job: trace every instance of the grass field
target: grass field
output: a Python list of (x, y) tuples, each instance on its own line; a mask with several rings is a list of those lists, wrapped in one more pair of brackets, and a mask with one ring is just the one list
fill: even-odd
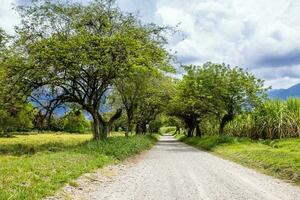
[(200, 138), (192, 137), (194, 138), (187, 138), (182, 135), (175, 136), (180, 140), (190, 145), (209, 151), (213, 152), (225, 158), (239, 163), (246, 166), (254, 168), (264, 173), (280, 178), (286, 179), (299, 184), (300, 182), (300, 139), (296, 138), (273, 140), (264, 140), (256, 141), (244, 138), (231, 137), (227, 136), (215, 136)]
[(17, 136), (14, 138), (0, 138), (0, 199), (20, 199), (24, 200), (28, 199), (33, 200), (38, 199), (53, 194), (59, 188), (84, 173), (92, 171), (107, 164), (117, 162), (142, 151), (148, 149), (155, 143), (156, 139), (154, 136), (139, 136), (127, 138), (120, 136), (111, 137), (107, 140), (102, 142), (90, 142), (91, 136), (87, 135), (55, 134), (43, 134), (41, 135)]

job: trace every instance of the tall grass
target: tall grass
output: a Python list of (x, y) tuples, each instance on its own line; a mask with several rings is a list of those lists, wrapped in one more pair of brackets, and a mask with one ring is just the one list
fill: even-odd
[(250, 113), (241, 115), (236, 117), (233, 121), (228, 124), (225, 130), (226, 134), (235, 136), (256, 138), (271, 139), (290, 137), (300, 137), (300, 99), (290, 98), (285, 101), (277, 100), (270, 100), (266, 102), (262, 105)]
[[(86, 135), (60, 134), (62, 135), (52, 134), (20, 136), (13, 138), (0, 138), (0, 200), (4, 200), (8, 199), (15, 200), (34, 200), (41, 199), (46, 196), (52, 195), (56, 190), (65, 184), (75, 179), (82, 174), (89, 172), (102, 167), (108, 164), (117, 162), (142, 151), (150, 148), (156, 141), (155, 135), (137, 136), (131, 136), (127, 138), (123, 136), (110, 137), (104, 141), (90, 141), (91, 136)], [(19, 147), (23, 148), (24, 152), (20, 151)]]

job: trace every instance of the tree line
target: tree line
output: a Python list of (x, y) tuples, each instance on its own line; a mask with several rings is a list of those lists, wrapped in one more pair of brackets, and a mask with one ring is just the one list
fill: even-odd
[(24, 109), (28, 100), (32, 104), (41, 107), (36, 116), (41, 126), (45, 120), (50, 120), (55, 109), (61, 106), (77, 106), (89, 114), (92, 119), (94, 139), (105, 139), (116, 120), (120, 118), (123, 111), (127, 116), (127, 127), (126, 136), (131, 131), (133, 118), (136, 124), (136, 132), (145, 132), (146, 125), (152, 120), (163, 110), (162, 105), (168, 97), (164, 90), (172, 80), (163, 74), (174, 70), (170, 64), (171, 57), (164, 47), (166, 40), (163, 35), (167, 28), (151, 24), (142, 24), (134, 14), (121, 12), (111, 0), (99, 1), (94, 1), (85, 6), (75, 2), (60, 2), (44, 1), (33, 1), (28, 5), (16, 7), (22, 18), (21, 24), (16, 29), (16, 37), (10, 38), (1, 30), (1, 100), (2, 110), (15, 117)]
[[(79, 3), (68, 1), (62, 3), (45, 0), (38, 0), (24, 6), (16, 7), (22, 18), (21, 24), (16, 27), (16, 36), (8, 36), (2, 29), (0, 33), (0, 64), (1, 68), (0, 109), (1, 114), (0, 120), (2, 132), (9, 131), (7, 127), (12, 127), (8, 119), (15, 120), (16, 124), (22, 124), (20, 118), (25, 119), (24, 124), (34, 123), (29, 127), (42, 130), (69, 126), (68, 130), (86, 130), (90, 126), (95, 140), (105, 139), (112, 130), (123, 129), (127, 137), (131, 133), (141, 134), (151, 131), (157, 131), (159, 127), (165, 125), (176, 126), (178, 131), (184, 128), (187, 136), (200, 136), (213, 133), (228, 134), (228, 130), (236, 120), (265, 106), (267, 98), (266, 92), (268, 88), (264, 87), (264, 83), (246, 70), (240, 67), (232, 67), (228, 65), (208, 62), (200, 66), (194, 65), (179, 66), (186, 72), (179, 78), (175, 78), (171, 73), (176, 74), (176, 59), (166, 48), (167, 40), (166, 36), (172, 29), (154, 24), (143, 24), (135, 14), (122, 12), (112, 0), (93, 1), (85, 5)], [(63, 119), (72, 123), (63, 122), (54, 117), (56, 110), (65, 107), (70, 111)], [(89, 116), (92, 122), (85, 121), (84, 114)], [(81, 128), (71, 128), (75, 124), (82, 124)]]
[(182, 122), (187, 131), (186, 130), (186, 135), (190, 137), (195, 135), (200, 137), (204, 134), (211, 133), (208, 129), (213, 128), (214, 135), (218, 133), (223, 135), (226, 125), (232, 121), (238, 116), (243, 113), (252, 112), (255, 108), (260, 106), (266, 100), (266, 89), (263, 84), (262, 80), (258, 79), (253, 75), (242, 68), (238, 67), (230, 67), (229, 65), (212, 63), (208, 62), (202, 66), (185, 66), (186, 73), (176, 86), (176, 91), (169, 105), (169, 115), (178, 117)]

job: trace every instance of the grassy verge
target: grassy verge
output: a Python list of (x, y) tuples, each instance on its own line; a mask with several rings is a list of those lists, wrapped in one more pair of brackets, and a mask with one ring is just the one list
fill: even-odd
[(255, 169), (264, 173), (300, 184), (300, 139), (294, 138), (275, 140), (263, 140), (255, 141), (250, 139), (225, 136), (213, 136), (201, 138), (187, 138), (181, 135), (175, 135), (178, 139), (190, 145), (209, 151), (213, 152), (225, 158)]
[(135, 136), (127, 138), (123, 137), (112, 137), (105, 141), (101, 142), (92, 142), (89, 135), (75, 135), (63, 134), (59, 135), (49, 134), (44, 135), (17, 136), (16, 138), (0, 138), (0, 199), (20, 199), (24, 200), (28, 199), (32, 200), (39, 199), (52, 194), (66, 183), (78, 177), (84, 173), (90, 172), (107, 164), (117, 162), (142, 151), (150, 148), (158, 139), (154, 136)]

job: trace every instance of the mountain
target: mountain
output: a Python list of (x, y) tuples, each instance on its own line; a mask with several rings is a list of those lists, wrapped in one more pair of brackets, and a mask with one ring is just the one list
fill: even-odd
[(289, 88), (285, 89), (278, 89), (270, 90), (269, 92), (269, 96), (271, 99), (275, 99), (277, 98), (285, 100), (286, 99), (289, 97), (299, 97), (300, 99), (300, 83), (297, 84)]

